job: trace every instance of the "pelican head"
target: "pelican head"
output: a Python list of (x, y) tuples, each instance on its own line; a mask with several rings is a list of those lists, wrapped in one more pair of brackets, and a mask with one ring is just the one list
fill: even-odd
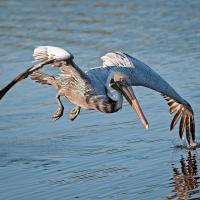
[(111, 76), (109, 84), (109, 86), (124, 96), (131, 106), (135, 111), (140, 119), (145, 128), (148, 129), (149, 126), (147, 121), (144, 115), (136, 97), (132, 88), (130, 85), (130, 79), (127, 75), (120, 72), (114, 72)]

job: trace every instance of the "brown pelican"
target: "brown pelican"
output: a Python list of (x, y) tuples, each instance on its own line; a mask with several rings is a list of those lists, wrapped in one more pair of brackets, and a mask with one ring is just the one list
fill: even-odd
[[(39, 46), (34, 50), (33, 57), (38, 62), (19, 75), (0, 91), (0, 99), (4, 96), (9, 89), (20, 80), (24, 79), (30, 75), (32, 79), (42, 84), (53, 85), (57, 90), (56, 98), (58, 105), (58, 109), (52, 116), (55, 121), (63, 115), (64, 107), (60, 98), (62, 96), (66, 97), (71, 103), (75, 104), (75, 108), (69, 111), (69, 116), (72, 121), (79, 115), (81, 108), (100, 111), (100, 112), (111, 113), (116, 112), (122, 108), (123, 98), (124, 96), (135, 111), (146, 129), (149, 127), (148, 123), (136, 98), (132, 86), (143, 86), (154, 90), (160, 93), (168, 103), (170, 114), (176, 112), (171, 123), (170, 130), (172, 130), (179, 120), (180, 118), (179, 135), (182, 140), (184, 131), (185, 129), (188, 146), (195, 145), (195, 127), (194, 114), (192, 108), (189, 103), (185, 100), (160, 76), (144, 63), (133, 57), (127, 54), (119, 52), (114, 52), (108, 53), (101, 58), (103, 62), (103, 66), (91, 69), (85, 73), (75, 64), (73, 55), (61, 48), (48, 46)], [(54, 67), (59, 68), (61, 72), (60, 76), (52, 76), (37, 70), (50, 63)]]

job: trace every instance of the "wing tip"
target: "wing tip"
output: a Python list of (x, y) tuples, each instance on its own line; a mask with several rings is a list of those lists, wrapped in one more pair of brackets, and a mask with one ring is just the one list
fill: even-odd
[(170, 114), (171, 114), (175, 112), (177, 113), (174, 116), (170, 125), (170, 131), (172, 131), (176, 125), (179, 120), (180, 119), (181, 119), (179, 127), (179, 136), (182, 141), (182, 139), (185, 131), (186, 139), (189, 147), (190, 145), (196, 144), (195, 139), (195, 122), (193, 109), (189, 103), (185, 101), (186, 102), (185, 104), (181, 104), (175, 101), (175, 100), (168, 96), (163, 94), (161, 94), (167, 102), (170, 107), (169, 110)]
[(185, 109), (182, 115), (179, 128), (179, 135), (181, 140), (183, 137), (184, 131), (185, 129), (185, 133), (188, 146), (194, 146), (195, 143), (196, 145), (195, 136), (195, 126), (194, 115), (191, 111), (186, 108)]

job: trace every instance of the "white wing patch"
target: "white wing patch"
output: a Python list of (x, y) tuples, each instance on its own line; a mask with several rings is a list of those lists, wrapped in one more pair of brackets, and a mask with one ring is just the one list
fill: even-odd
[(121, 66), (122, 68), (122, 66), (127, 67), (134, 67), (133, 63), (129, 57), (129, 56), (124, 53), (120, 52), (111, 52), (101, 57), (101, 58), (103, 62), (103, 67), (114, 66), (119, 66), (117, 67)]
[(63, 49), (58, 47), (48, 46), (40, 46), (34, 49), (34, 51), (33, 56), (36, 61), (44, 61), (52, 59), (55, 59), (57, 61), (64, 61), (70, 59), (70, 58), (73, 59), (73, 55), (69, 52), (68, 52)]

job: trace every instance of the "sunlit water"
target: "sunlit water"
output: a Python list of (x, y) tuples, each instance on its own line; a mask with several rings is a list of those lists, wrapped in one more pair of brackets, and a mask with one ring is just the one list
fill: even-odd
[[(82, 110), (80, 116), (73, 122), (69, 121), (67, 112), (74, 106), (65, 101), (65, 115), (57, 122), (52, 121), (50, 116), (56, 110), (55, 91), (52, 87), (39, 85), (28, 79), (19, 84), (10, 91), (0, 103), (0, 200), (18, 200), (35, 199), (39, 200), (68, 199), (94, 200), (99, 199), (113, 200), (154, 199), (198, 199), (200, 195), (199, 191), (200, 185), (199, 178), (200, 172), (199, 149), (192, 151), (176, 147), (179, 143), (177, 127), (172, 133), (168, 130), (171, 118), (168, 113), (168, 106), (158, 93), (142, 88), (135, 88), (136, 94), (150, 124), (150, 129), (146, 132), (141, 124), (136, 115), (125, 101), (122, 111), (114, 114), (106, 114)], [(162, 1), (158, 0), (150, 1), (91, 1), (87, 3), (79, 0), (75, 1), (64, 0), (54, 1), (0, 0), (0, 88), (10, 81), (14, 76), (28, 67), (31, 63), (33, 49), (39, 45), (50, 45), (59, 46), (71, 51), (75, 57), (75, 62), (84, 70), (101, 65), (100, 56), (110, 51), (124, 51), (140, 59), (149, 65), (160, 74), (186, 99), (191, 103), (195, 112), (197, 141), (200, 139), (199, 135), (200, 111), (199, 107), (200, 91), (200, 70), (199, 66), (200, 54), (200, 1), (182, 1)], [(48, 73), (55, 72), (49, 68)]]

